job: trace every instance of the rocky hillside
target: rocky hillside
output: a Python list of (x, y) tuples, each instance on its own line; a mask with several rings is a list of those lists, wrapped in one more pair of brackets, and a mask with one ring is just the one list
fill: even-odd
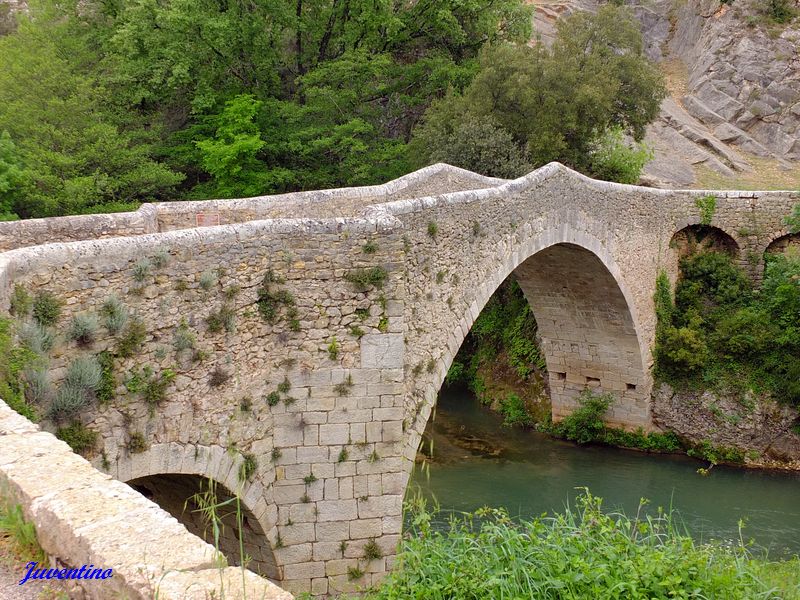
[[(774, 24), (763, 13), (762, 0), (734, 0), (730, 5), (714, 0), (655, 0), (631, 5), (641, 22), (648, 56), (661, 64), (667, 78), (670, 95), (664, 102), (658, 119), (648, 129), (647, 143), (655, 150), (656, 157), (645, 169), (644, 183), (665, 187), (691, 187), (704, 184), (704, 174), (712, 173), (718, 176), (714, 181), (737, 183), (741, 175), (749, 174), (753, 185), (792, 186), (796, 171), (800, 171), (800, 18), (788, 25)], [(536, 0), (535, 28), (545, 44), (552, 40), (556, 19), (575, 10), (597, 10), (596, 0)]]

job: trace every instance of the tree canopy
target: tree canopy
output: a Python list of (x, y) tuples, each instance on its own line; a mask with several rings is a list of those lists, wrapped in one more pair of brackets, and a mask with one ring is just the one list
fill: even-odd
[[(425, 162), (444, 160), (489, 174), (512, 177), (552, 159), (618, 179), (639, 176), (611, 128), (640, 138), (664, 91), (655, 69), (642, 58), (641, 36), (633, 19), (619, 8), (603, 7), (597, 15), (579, 13), (559, 23), (559, 35), (552, 49), (529, 45), (533, 9), (519, 0), (422, 0), (414, 3), (344, 0), (30, 0), (28, 13), (17, 15), (18, 25), (3, 28), (0, 44), (0, 219), (131, 209), (141, 202), (165, 199), (231, 197), (382, 182), (405, 173)], [(597, 144), (612, 137), (615, 141), (606, 170), (598, 169)]]

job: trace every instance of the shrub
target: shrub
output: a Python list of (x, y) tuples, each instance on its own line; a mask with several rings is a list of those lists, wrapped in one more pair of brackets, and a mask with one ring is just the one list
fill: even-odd
[(196, 339), (189, 329), (188, 325), (184, 320), (178, 327), (175, 332), (173, 340), (173, 346), (177, 352), (194, 349), (196, 344)]
[(268, 394), (265, 398), (265, 400), (269, 406), (273, 406), (277, 405), (280, 401), (280, 396), (277, 391), (273, 391)]
[(76, 421), (66, 427), (58, 428), (55, 435), (59, 439), (66, 442), (72, 449), (75, 453), (84, 454), (94, 449), (96, 445), (98, 436), (97, 432), (88, 428), (80, 422)]
[(383, 557), (382, 551), (374, 539), (367, 541), (364, 547), (364, 556), (365, 560), (369, 561), (378, 560)]
[(767, 0), (766, 5), (767, 13), (772, 20), (780, 24), (788, 23), (793, 20), (797, 13), (795, 8), (790, 0)]
[(504, 418), (504, 426), (529, 426), (533, 425), (533, 417), (528, 413), (524, 400), (516, 394), (510, 393), (505, 399), (501, 400), (500, 407), (500, 411)]
[(70, 386), (85, 390), (90, 397), (97, 389), (101, 381), (102, 371), (100, 364), (95, 357), (78, 357), (69, 364), (65, 377), (65, 383)]
[(346, 280), (353, 284), (359, 291), (365, 291), (373, 287), (381, 290), (388, 275), (387, 271), (383, 267), (377, 266), (370, 268), (360, 268), (349, 271), (345, 276)]
[(128, 323), (122, 336), (118, 341), (116, 347), (116, 351), (117, 355), (123, 358), (127, 358), (133, 356), (141, 347), (147, 336), (147, 330), (145, 324), (139, 318), (134, 318)]
[(57, 422), (68, 420), (78, 415), (81, 410), (89, 404), (89, 400), (85, 389), (64, 383), (59, 389), (48, 410), (48, 417)]
[(434, 221), (430, 221), (427, 225), (427, 232), (428, 234), (431, 238), (435, 238), (438, 232), (438, 226)]
[(631, 146), (625, 141), (622, 127), (612, 127), (601, 137), (593, 143), (589, 160), (589, 169), (594, 177), (605, 180), (628, 184), (634, 184), (638, 183), (643, 167), (653, 158), (654, 154), (652, 150), (643, 143), (635, 143)]
[(67, 339), (74, 341), (81, 346), (89, 346), (94, 343), (99, 327), (97, 319), (93, 314), (86, 313), (74, 315), (67, 329), (66, 334)]
[(230, 378), (230, 374), (224, 369), (217, 364), (210, 374), (209, 379), (209, 385), (212, 387), (219, 387), (226, 383)]
[(140, 432), (130, 432), (127, 446), (128, 450), (131, 454), (143, 453), (150, 447), (144, 435)]
[(239, 467), (238, 476), (240, 482), (244, 482), (250, 480), (255, 473), (258, 465), (257, 460), (254, 454), (244, 453), (242, 456), (242, 461)]
[(55, 324), (58, 320), (61, 314), (62, 302), (52, 294), (45, 291), (40, 291), (35, 297), (33, 301), (33, 315), (36, 321), (43, 326), (47, 326)]
[(373, 240), (368, 240), (362, 247), (362, 252), (366, 254), (373, 254), (377, 252), (378, 248), (377, 243)]
[(27, 367), (24, 372), (25, 392), (25, 397), (28, 402), (35, 404), (42, 404), (49, 400), (52, 392), (49, 376), (47, 370), (42, 368)]
[(107, 330), (113, 335), (118, 334), (126, 324), (128, 317), (127, 311), (121, 301), (115, 295), (111, 295), (106, 299), (101, 308), (100, 312), (104, 319), (104, 324)]
[(134, 264), (132, 272), (134, 280), (139, 283), (143, 283), (147, 278), (150, 274), (152, 268), (152, 264), (150, 260), (144, 257)]
[(334, 361), (338, 359), (340, 352), (340, 346), (335, 336), (334, 336), (329, 344), (328, 343), (327, 351), (330, 359)]
[(55, 344), (55, 337), (46, 327), (37, 322), (23, 324), (20, 330), (19, 336), (21, 344), (33, 352), (41, 356), (46, 356)]
[(19, 284), (15, 284), (10, 300), (10, 313), (15, 316), (22, 317), (27, 316), (30, 312), (33, 300), (32, 298), (25, 288)]
[(161, 249), (153, 256), (152, 261), (153, 266), (157, 269), (161, 269), (167, 265), (169, 261), (169, 254), (165, 249)]
[(265, 276), (260, 287), (257, 292), (257, 306), (262, 319), (269, 323), (273, 323), (277, 321), (281, 308), (294, 306), (295, 302), (293, 295), (289, 292), (285, 290), (273, 290), (271, 285), (281, 283), (284, 281), (273, 274), (275, 273), (270, 269)]
[(205, 291), (209, 291), (216, 285), (218, 280), (216, 274), (211, 271), (205, 271), (200, 275), (199, 282), (200, 288)]
[(156, 376), (154, 375), (148, 378), (142, 391), (143, 398), (150, 408), (151, 413), (154, 411), (155, 407), (162, 403), (166, 398), (166, 391), (169, 385), (174, 381), (176, 374), (172, 369), (165, 369)]
[(553, 427), (556, 434), (579, 444), (584, 444), (600, 439), (605, 429), (603, 417), (615, 399), (610, 394), (596, 395), (585, 389), (579, 398), (580, 407)]
[(111, 402), (114, 398), (116, 387), (116, 383), (114, 375), (114, 357), (109, 351), (102, 351), (96, 357), (101, 369), (101, 378), (100, 383), (97, 389), (96, 394), (98, 401), (101, 405), (105, 405)]
[(206, 322), (209, 332), (216, 333), (221, 332), (223, 329), (227, 332), (231, 333), (235, 331), (236, 323), (236, 311), (228, 305), (226, 303), (216, 311), (210, 313), (206, 318)]

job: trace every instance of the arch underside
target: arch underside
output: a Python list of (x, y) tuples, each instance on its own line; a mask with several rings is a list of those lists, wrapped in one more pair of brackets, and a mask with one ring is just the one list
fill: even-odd
[(608, 423), (629, 426), (633, 425), (650, 426), (650, 401), (646, 375), (635, 325), (627, 302), (617, 282), (601, 260), (592, 252), (574, 244), (556, 244), (538, 252), (519, 265), (514, 273), (532, 309), (537, 322), (541, 345), (548, 369), (553, 416), (556, 422), (568, 415), (578, 406), (577, 398), (586, 387), (597, 392), (610, 392), (617, 398), (607, 415)]
[[(211, 526), (200, 511), (200, 507), (194, 498), (196, 494), (203, 494), (209, 490), (208, 479), (196, 475), (182, 474), (160, 474), (132, 479), (126, 483), (157, 504), (187, 527), (189, 532), (200, 537), (210, 544), (215, 544)], [(247, 565), (248, 569), (273, 580), (279, 580), (279, 571), (269, 542), (259, 522), (243, 504), (239, 502), (239, 507), (242, 517), (241, 537), (243, 542), (245, 555), (250, 559)], [(226, 503), (234, 497), (228, 489), (218, 483), (214, 487), (214, 493), (217, 505), (227, 503), (218, 509), (221, 525), (218, 550), (226, 557), (229, 565), (236, 566), (241, 565), (240, 536), (236, 513), (237, 507), (235, 502)]]

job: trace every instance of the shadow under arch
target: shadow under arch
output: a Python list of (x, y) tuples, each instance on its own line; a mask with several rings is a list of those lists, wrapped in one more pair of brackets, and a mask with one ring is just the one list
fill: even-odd
[[(221, 523), (218, 548), (231, 566), (240, 566), (242, 562), (242, 550), (249, 559), (247, 566), (249, 570), (272, 579), (279, 579), (279, 571), (267, 537), (260, 524), (251, 511), (240, 500), (238, 509), (241, 514), (241, 529), (237, 515), (237, 502), (228, 502), (234, 499), (234, 493), (221, 484), (198, 475), (174, 473), (166, 473), (132, 479), (126, 483), (169, 513), (184, 525), (188, 531), (214, 545), (214, 537), (211, 525), (204, 517), (201, 511), (202, 506), (195, 497), (212, 491), (214, 504), (222, 505), (216, 510)], [(240, 534), (243, 547), (240, 549)]]
[(639, 310), (607, 245), (599, 238), (608, 239), (605, 228), (594, 224), (584, 217), (585, 229), (577, 229), (567, 224), (531, 234), (514, 244), (513, 251), (501, 258), (499, 267), (482, 284), (475, 287), (471, 302), (457, 326), (451, 329), (446, 350), (438, 357), (438, 367), (425, 387), (416, 392), (416, 414), (412, 421), (415, 434), (408, 439), (411, 445), (407, 457), (413, 458), (445, 377), (461, 345), (481, 311), (497, 288), (510, 274), (514, 273), (538, 323), (540, 340), (548, 371), (553, 417), (558, 420), (569, 414), (578, 406), (577, 398), (585, 388), (613, 393), (617, 399), (606, 416), (611, 425), (651, 429), (650, 396), (652, 381), (649, 371), (650, 355), (649, 340), (643, 335)]
[(711, 225), (695, 224), (690, 224), (675, 232), (670, 241), (669, 247), (679, 259), (697, 252), (714, 251), (727, 254), (735, 258), (740, 253), (740, 247), (736, 240), (722, 229)]
[[(245, 554), (251, 558), (248, 569), (275, 581), (282, 581), (282, 569), (278, 566), (271, 541), (276, 534), (277, 506), (267, 504), (264, 494), (265, 484), (258, 481), (240, 483), (238, 477), (240, 457), (233, 456), (220, 446), (168, 443), (152, 444), (145, 452), (121, 456), (117, 462), (116, 478), (126, 483), (153, 501), (187, 527), (189, 531), (213, 545), (213, 532), (194, 510), (195, 506), (189, 501), (196, 493), (208, 490), (208, 482), (213, 480), (218, 503), (230, 499), (237, 492), (243, 521), (242, 531)], [(224, 530), (221, 536), (219, 549), (231, 565), (240, 565), (239, 533), (235, 512), (223, 518)]]
[(764, 253), (771, 254), (775, 254), (791, 252), (800, 254), (800, 233), (787, 233), (772, 240), (766, 248)]

